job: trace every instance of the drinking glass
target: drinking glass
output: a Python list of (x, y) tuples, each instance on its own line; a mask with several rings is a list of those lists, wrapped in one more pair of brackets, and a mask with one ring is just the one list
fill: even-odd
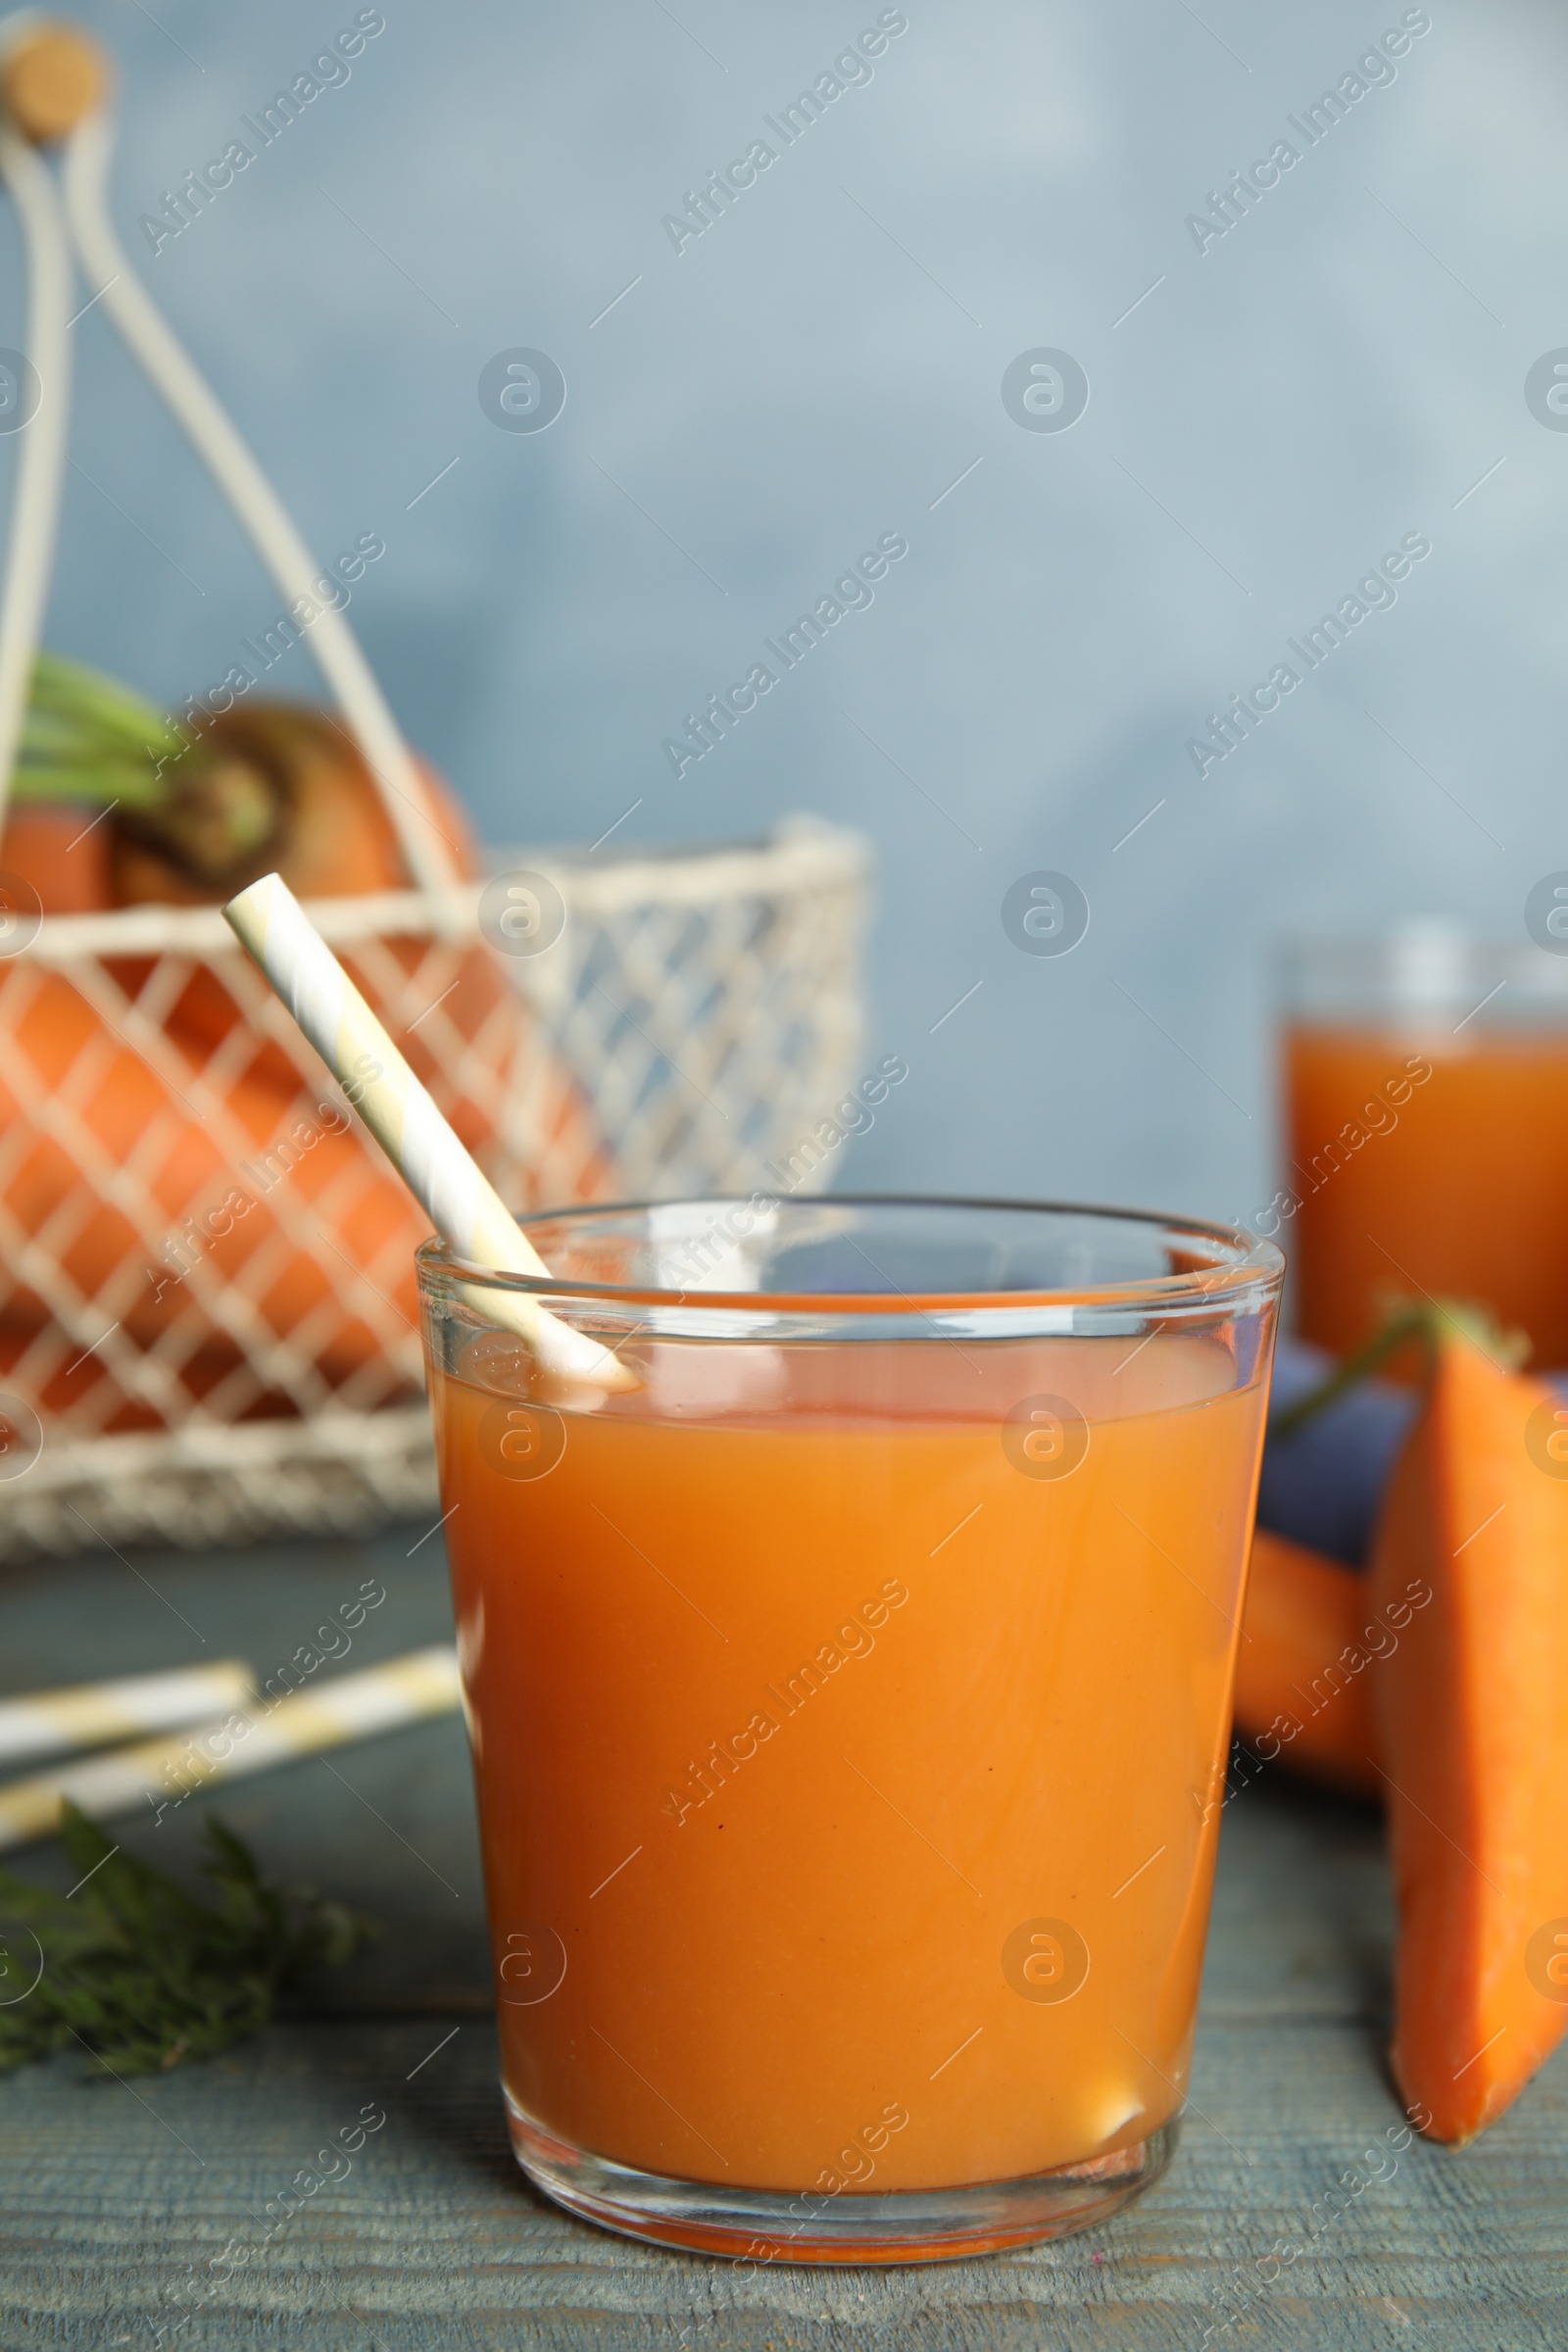
[[(1101, 2222), (1160, 2173), (1173, 2148), (1187, 2082), (1230, 1723), (1232, 1679), (1282, 1256), (1237, 1229), (1144, 1213), (1044, 1204), (756, 1197), (575, 1209), (524, 1220), (550, 1278), (487, 1274), (427, 1243), (418, 1262), (444, 1509), (478, 1799), (507, 2107), (516, 2157), (535, 2183), (573, 2212), (643, 2238), (763, 2262), (926, 2260), (1019, 2244)], [(554, 1390), (489, 1308), (519, 1292), (615, 1349), (640, 1385), (613, 1395)]]
[(1488, 1305), (1502, 1324), (1528, 1332), (1539, 1364), (1568, 1366), (1568, 955), (1532, 944), (1480, 943), (1439, 923), (1417, 923), (1373, 940), (1298, 941), (1285, 950), (1283, 1067), (1288, 1159), (1283, 1190), (1260, 1222), (1277, 1231), (1290, 1258), (1292, 1322), (1298, 1336), (1344, 1356), (1371, 1336), (1395, 1300), (1447, 1298)]

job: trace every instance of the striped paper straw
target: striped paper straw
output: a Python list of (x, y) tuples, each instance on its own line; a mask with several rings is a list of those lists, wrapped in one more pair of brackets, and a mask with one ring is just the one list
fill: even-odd
[[(547, 1268), (279, 875), (273, 872), (248, 887), (221, 908), (226, 921), (324, 1061), (446, 1243), (462, 1259), (499, 1271), (548, 1273)], [(612, 1352), (552, 1315), (527, 1294), (488, 1290), (470, 1292), (470, 1304), (523, 1339), (547, 1371), (604, 1390), (623, 1390), (640, 1385)]]
[(256, 1702), (184, 1733), (165, 1734), (79, 1763), (0, 1787), (0, 1850), (48, 1835), (58, 1828), (63, 1800), (69, 1799), (95, 1817), (147, 1808), (155, 1816), (191, 1792), (459, 1708), (463, 1699), (456, 1649), (443, 1643), (330, 1681), (317, 1690), (294, 1692), (262, 1713)]
[(0, 1700), (0, 1765), (12, 1765), (43, 1756), (68, 1753), (199, 1721), (247, 1703), (253, 1695), (251, 1667), (237, 1659), (203, 1665), (48, 1690)]

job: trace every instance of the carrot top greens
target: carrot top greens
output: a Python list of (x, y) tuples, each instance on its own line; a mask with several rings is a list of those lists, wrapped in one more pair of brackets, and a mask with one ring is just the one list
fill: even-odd
[(68, 1898), (0, 1871), (0, 2073), (78, 2044), (122, 2075), (168, 2070), (187, 2058), (204, 2058), (258, 2032), (270, 2020), (276, 1995), (309, 1966), (341, 1966), (371, 1932), (367, 1921), (309, 1889), (269, 1884), (245, 1844), (214, 1818), (203, 1825), (209, 1848), (203, 1864), (217, 1898), (204, 1904), (160, 1872), (126, 1854), (75, 1807), (66, 1804), (60, 1838), (79, 1883)]
[(1530, 1353), (1530, 1342), (1524, 1333), (1503, 1330), (1485, 1306), (1457, 1300), (1431, 1299), (1424, 1303), (1402, 1302), (1395, 1306), (1373, 1337), (1304, 1395), (1269, 1419), (1269, 1436), (1287, 1440), (1376, 1372), (1402, 1348), (1413, 1342), (1423, 1345), (1429, 1356), (1444, 1338), (1459, 1338), (1469, 1342), (1504, 1369), (1517, 1370)]

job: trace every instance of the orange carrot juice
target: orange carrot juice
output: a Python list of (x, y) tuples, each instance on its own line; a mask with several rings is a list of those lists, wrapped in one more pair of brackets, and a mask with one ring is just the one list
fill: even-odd
[(514, 1346), (494, 1333), (459, 1336), (432, 1390), (451, 1568), (473, 1744), (506, 2089), (520, 2156), (557, 2194), (577, 2154), (647, 2178), (802, 2201), (798, 2228), (822, 2259), (821, 2209), (1081, 2169), (1111, 2183), (1160, 2141), (1184, 2097), (1201, 1962), (1262, 1413), (1266, 1348), (1242, 1371), (1233, 1332), (1152, 1329), (1143, 1338), (891, 1337), (856, 1345), (632, 1340), (642, 1389), (584, 1408), (542, 1403)]
[(1344, 1355), (1376, 1330), (1393, 1298), (1451, 1298), (1488, 1306), (1502, 1323), (1529, 1333), (1538, 1364), (1568, 1365), (1568, 963), (1548, 922), (1534, 944), (1480, 943), (1440, 922), (1410, 923), (1379, 939), (1297, 942), (1287, 953), (1284, 1076), (1288, 1159), (1278, 1231), (1290, 1257), (1294, 1318), (1300, 1336)]
[(1349, 1352), (1379, 1325), (1388, 1295), (1432, 1295), (1485, 1303), (1506, 1325), (1528, 1331), (1540, 1365), (1568, 1363), (1568, 1034), (1496, 1026), (1463, 1034), (1295, 1027), (1285, 1040), (1292, 1187), (1300, 1203), (1283, 1237), (1289, 1252), (1299, 1335), (1339, 1354)]

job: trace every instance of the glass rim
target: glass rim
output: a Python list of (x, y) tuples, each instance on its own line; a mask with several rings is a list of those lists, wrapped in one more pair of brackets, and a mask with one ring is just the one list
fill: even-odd
[(587, 1227), (620, 1217), (685, 1208), (808, 1213), (837, 1208), (1000, 1212), (1037, 1217), (1070, 1217), (1148, 1227), (1204, 1244), (1217, 1254), (1206, 1263), (1173, 1272), (1054, 1286), (976, 1291), (956, 1288), (917, 1292), (801, 1292), (757, 1288), (726, 1291), (702, 1285), (683, 1289), (650, 1283), (605, 1284), (484, 1267), (461, 1257), (437, 1235), (416, 1249), (420, 1289), (444, 1279), (466, 1290), (519, 1293), (553, 1302), (580, 1301), (596, 1308), (679, 1309), (757, 1317), (916, 1318), (957, 1310), (967, 1316), (1030, 1314), (1082, 1306), (1118, 1310), (1190, 1311), (1205, 1302), (1213, 1311), (1235, 1310), (1238, 1294), (1259, 1285), (1266, 1294), (1284, 1281), (1285, 1255), (1275, 1243), (1241, 1225), (1126, 1205), (998, 1197), (881, 1193), (774, 1195), (760, 1188), (750, 1192), (679, 1195), (667, 1200), (580, 1203), (516, 1216), (524, 1235), (561, 1224)]
[[(1531, 936), (1507, 937), (1445, 918), (1410, 917), (1382, 924), (1319, 931), (1296, 928), (1276, 934), (1270, 951), (1275, 994), (1287, 1017), (1317, 1023), (1359, 1014), (1436, 1018), (1458, 1005), (1488, 1028), (1547, 1011), (1560, 1022), (1568, 1000), (1568, 956)], [(1474, 991), (1495, 981), (1491, 997), (1469, 1003)]]

